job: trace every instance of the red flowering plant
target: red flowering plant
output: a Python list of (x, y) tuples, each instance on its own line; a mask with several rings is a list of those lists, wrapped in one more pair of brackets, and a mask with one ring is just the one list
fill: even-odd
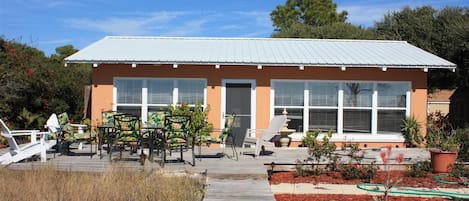
[(390, 146), (387, 146), (387, 150), (380, 153), (380, 157), (382, 161), (384, 166), (384, 170), (387, 172), (386, 176), (386, 180), (384, 184), (383, 185), (384, 190), (383, 188), (384, 195), (382, 198), (376, 197), (374, 197), (374, 200), (378, 200), (387, 201), (388, 199), (388, 195), (391, 189), (400, 182), (402, 181), (402, 178), (396, 178), (398, 179), (391, 178), (391, 173), (389, 164), (391, 159), (395, 160), (397, 164), (402, 164), (404, 160), (404, 155), (403, 153), (399, 153), (395, 158), (392, 158), (392, 146), (388, 145)]

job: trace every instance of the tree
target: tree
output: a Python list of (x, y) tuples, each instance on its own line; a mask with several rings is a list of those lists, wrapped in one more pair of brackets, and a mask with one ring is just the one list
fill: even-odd
[(301, 24), (313, 26), (320, 26), (332, 24), (338, 22), (345, 22), (347, 14), (347, 12), (343, 10), (340, 14), (336, 12), (337, 5), (330, 0), (287, 0), (286, 5), (278, 5), (275, 10), (271, 13), (271, 17), (274, 25), (278, 30), (288, 29), (295, 24)]
[(24, 44), (11, 40), (7, 40), (0, 36), (0, 79), (0, 110), (0, 118), (10, 121), (14, 127), (22, 127), (26, 126), (32, 129), (41, 129), (46, 118), (52, 113), (69, 112), (76, 121), (82, 112), (83, 100), (83, 86), (90, 84), (91, 70), (90, 66), (77, 65), (70, 68), (63, 67), (62, 60), (67, 56), (76, 51), (72, 46), (65, 46), (57, 48), (57, 53), (49, 58), (45, 56), (43, 52)]
[(453, 73), (447, 70), (432, 69), (428, 74), (429, 88), (454, 88), (457, 86), (469, 86), (468, 58), (469, 38), (469, 19), (468, 8), (452, 7), (447, 7), (440, 10), (436, 10), (429, 6), (424, 6), (413, 9), (406, 7), (400, 11), (395, 12), (385, 15), (383, 21), (377, 22), (374, 28), (377, 36), (381, 39), (400, 40), (404, 40), (414, 45), (457, 64), (457, 72)]
[(271, 37), (309, 38), (330, 38), (353, 39), (374, 39), (374, 33), (370, 30), (363, 29), (362, 27), (358, 27), (346, 22), (347, 12), (343, 11), (338, 14), (336, 10), (337, 6), (332, 0), (287, 0), (286, 4), (277, 6), (275, 10), (271, 12), (271, 17), (275, 30)]

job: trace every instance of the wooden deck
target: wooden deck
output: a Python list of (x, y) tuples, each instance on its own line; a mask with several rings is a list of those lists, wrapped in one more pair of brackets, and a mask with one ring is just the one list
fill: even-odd
[[(254, 159), (251, 155), (239, 156), (238, 160), (231, 156), (232, 152), (229, 148), (221, 149), (202, 147), (201, 155), (196, 160), (196, 166), (189, 164), (192, 160), (190, 152), (184, 152), (185, 163), (165, 163), (165, 167), (161, 168), (159, 164), (159, 158), (155, 158), (155, 162), (146, 161), (144, 165), (140, 165), (140, 157), (136, 154), (128, 155), (129, 152), (124, 152), (123, 160), (118, 161), (116, 160), (110, 161), (105, 151), (102, 158), (97, 154), (90, 156), (89, 149), (90, 145), (85, 145), (83, 150), (72, 150), (73, 154), (67, 155), (54, 154), (52, 149), (48, 154), (48, 161), (42, 164), (40, 160), (34, 161), (26, 161), (6, 166), (12, 169), (31, 169), (40, 166), (52, 166), (59, 170), (74, 171), (103, 172), (107, 169), (116, 167), (132, 169), (137, 171), (146, 169), (151, 170), (155, 169), (163, 171), (181, 171), (206, 174), (208, 183), (207, 189), (204, 200), (209, 201), (244, 200), (260, 200), (271, 201), (275, 200), (271, 189), (269, 185), (267, 171), (273, 167), (269, 164), (275, 163), (274, 170), (292, 169), (297, 160), (303, 160), (308, 157), (306, 148), (276, 148), (273, 155), (263, 156)], [(418, 151), (406, 152), (406, 149), (397, 149), (396, 152), (401, 151), (405, 152), (407, 157), (413, 159), (407, 162), (423, 160), (429, 157), (428, 151), (424, 150)], [(365, 160), (374, 161), (379, 155), (379, 151), (370, 151), (365, 154)], [(177, 159), (179, 155), (177, 152), (167, 159), (173, 160)], [(119, 152), (113, 152), (113, 158), (119, 158)], [(0, 150), (0, 154), (7, 150)]]

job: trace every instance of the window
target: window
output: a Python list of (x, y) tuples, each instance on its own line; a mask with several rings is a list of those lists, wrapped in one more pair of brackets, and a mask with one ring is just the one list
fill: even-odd
[(201, 80), (180, 80), (178, 83), (178, 94), (179, 92), (178, 101), (180, 103), (185, 103), (194, 105), (198, 103), (203, 103), (205, 85), (205, 81)]
[(192, 107), (198, 104), (206, 105), (205, 99), (206, 79), (143, 79), (121, 78), (116, 78), (114, 83), (116, 100), (116, 110), (120, 112), (129, 113), (141, 116), (144, 121), (146, 120), (146, 113), (149, 111), (166, 111), (169, 104), (185, 103)]
[(332, 129), (335, 133), (386, 134), (398, 134), (403, 120), (409, 112), (408, 102), (410, 91), (410, 84), (405, 82), (374, 82), (368, 81), (364, 82), (360, 81), (349, 82), (319, 81), (293, 81), (277, 80), (272, 82), (274, 103), (274, 115), (281, 115), (285, 108), (288, 113), (288, 118), (290, 119), (289, 128), (294, 129), (298, 132), (317, 129), (326, 130)]
[(401, 125), (406, 113), (406, 94), (409, 89), (409, 85), (402, 83), (377, 83), (378, 99), (378, 122), (377, 126), (378, 132), (383, 133), (393, 133), (400, 132), (400, 125)]
[(290, 121), (288, 125), (288, 128), (294, 129), (299, 132), (303, 132), (303, 122), (304, 116), (303, 112), (304, 104), (304, 90), (305, 84), (302, 82), (279, 82), (275, 84), (275, 108), (274, 115), (282, 115), (285, 108), (289, 114), (287, 116)]
[(335, 133), (337, 130), (338, 94), (339, 85), (338, 83), (316, 82), (308, 82), (309, 102), (309, 130), (319, 129), (322, 130), (327, 130), (332, 129)]
[(365, 83), (355, 82), (353, 83), (343, 83), (344, 99), (343, 122), (343, 132), (350, 133), (371, 133), (372, 102), (373, 84), (371, 83)]
[(162, 79), (158, 80), (156, 79), (154, 80), (149, 80), (147, 81), (148, 93), (148, 104), (163, 104), (167, 106), (168, 105), (172, 103), (173, 95), (173, 81), (171, 80), (166, 80)]

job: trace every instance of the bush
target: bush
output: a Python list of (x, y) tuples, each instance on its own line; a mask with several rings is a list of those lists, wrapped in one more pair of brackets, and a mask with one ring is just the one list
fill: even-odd
[(350, 163), (346, 164), (340, 164), (338, 169), (342, 174), (343, 177), (347, 180), (356, 179), (360, 179), (369, 181), (373, 178), (376, 173), (377, 169), (377, 166), (373, 163), (372, 163), (368, 165), (363, 165), (355, 163)]
[(407, 172), (407, 174), (411, 177), (424, 177), (430, 172), (432, 172), (431, 166), (431, 162), (429, 161), (419, 161), (419, 162), (412, 164), (409, 168)]

